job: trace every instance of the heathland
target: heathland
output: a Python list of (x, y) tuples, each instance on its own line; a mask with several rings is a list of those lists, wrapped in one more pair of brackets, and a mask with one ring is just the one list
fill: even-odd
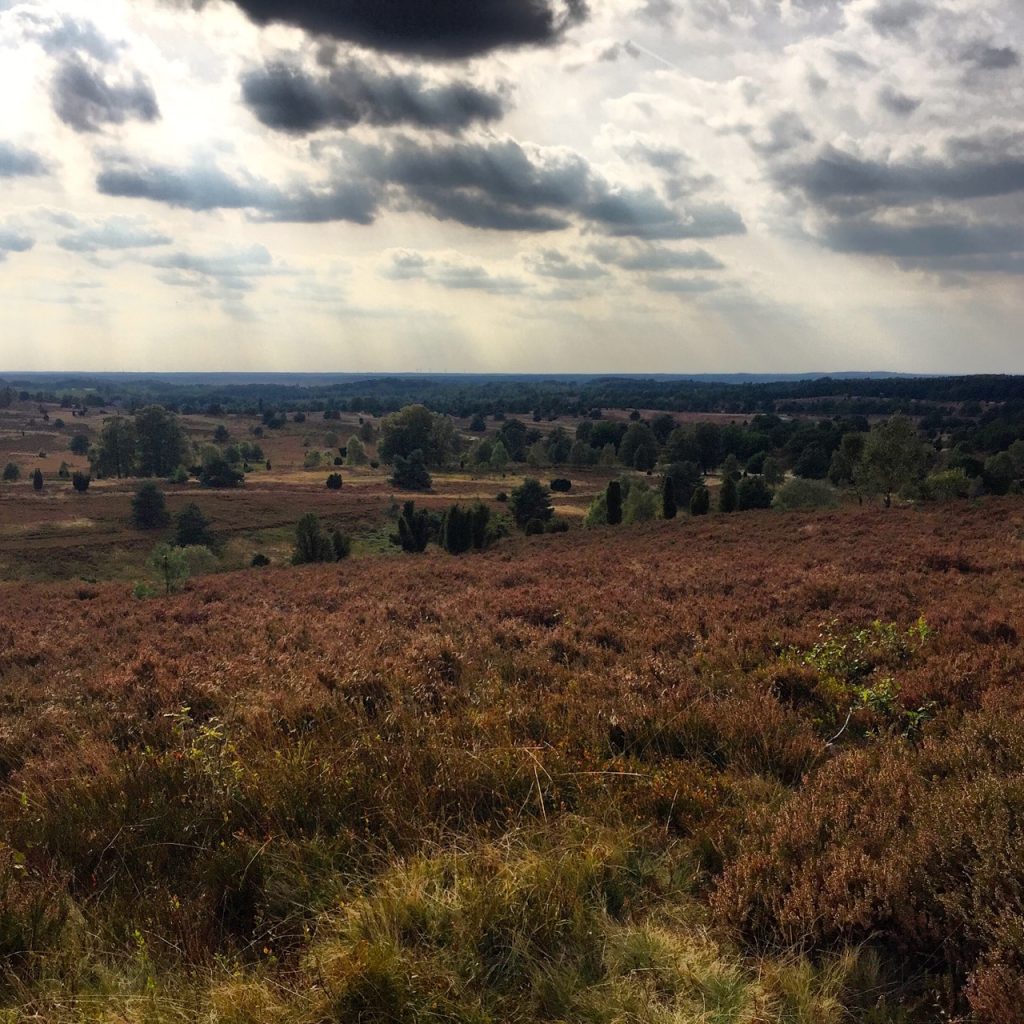
[[(612, 409), (500, 418), (352, 410), (170, 412), (184, 461), (142, 480), (148, 408), (17, 394), (0, 413), (0, 458), (20, 469), (0, 490), (0, 947), (3, 1020), (73, 1022), (647, 1022), (651, 1024), (1016, 1021), (1024, 997), (1024, 518), (1012, 404), (818, 416), (700, 412)], [(105, 445), (135, 429), (129, 462), (112, 473)]]

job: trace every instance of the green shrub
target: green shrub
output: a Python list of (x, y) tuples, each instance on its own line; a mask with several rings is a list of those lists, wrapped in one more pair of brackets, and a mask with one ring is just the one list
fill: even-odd
[(139, 487), (132, 499), (132, 524), (138, 529), (147, 530), (165, 528), (170, 522), (170, 516), (167, 510), (165, 496), (155, 483), (148, 481)]
[(783, 511), (816, 508), (831, 508), (839, 505), (835, 490), (825, 481), (793, 476), (776, 493), (773, 504), (777, 508)]

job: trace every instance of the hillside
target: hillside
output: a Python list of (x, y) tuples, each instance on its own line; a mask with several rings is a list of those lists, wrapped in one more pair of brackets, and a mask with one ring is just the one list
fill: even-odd
[(1024, 703), (1020, 691), (1024, 621), (1024, 508), (1011, 497), (948, 509), (854, 507), (810, 514), (762, 512), (510, 541), (487, 553), (455, 559), (441, 553), (195, 578), (180, 595), (136, 601), (125, 583), (5, 586), (0, 652), (3, 877), (0, 938), (14, 972), (2, 996), (13, 1021), (340, 1021), (940, 1021), (972, 1009), (978, 1021), (1008, 1022), (1023, 995)]

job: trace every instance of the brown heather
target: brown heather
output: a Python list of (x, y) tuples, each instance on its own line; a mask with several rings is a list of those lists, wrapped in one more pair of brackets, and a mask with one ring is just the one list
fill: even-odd
[(177, 596), (135, 601), (124, 584), (43, 584), (3, 589), (0, 634), (0, 951), (7, 969), (0, 998), (10, 1021), (387, 1021), (902, 1022), (959, 1019), (1012, 1024), (1024, 1003), (1024, 648), (1024, 507), (1008, 498), (956, 510), (853, 509), (813, 514), (753, 513), (513, 541), (483, 555), (383, 558), (196, 578)]

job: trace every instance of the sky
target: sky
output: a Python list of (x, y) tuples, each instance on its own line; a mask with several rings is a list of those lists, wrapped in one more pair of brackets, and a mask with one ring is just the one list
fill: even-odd
[(0, 1), (0, 370), (559, 372), (779, 372), (881, 370), (939, 373), (1024, 372), (1024, 5), (1017, 0), (258, 0)]

